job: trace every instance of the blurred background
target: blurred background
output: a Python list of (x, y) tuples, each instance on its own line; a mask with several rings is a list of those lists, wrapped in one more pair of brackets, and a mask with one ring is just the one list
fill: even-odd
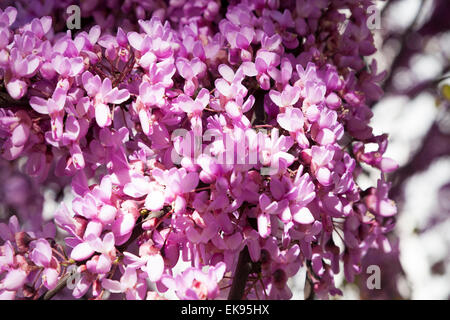
[[(397, 226), (389, 236), (393, 249), (392, 253), (387, 255), (372, 249), (364, 260), (363, 271), (354, 284), (347, 284), (342, 274), (337, 277), (337, 285), (345, 294), (337, 299), (450, 299), (450, 76), (450, 0), (376, 0), (380, 21), (379, 29), (373, 30), (378, 52), (367, 60), (378, 59), (378, 70), (387, 70), (388, 74), (383, 83), (385, 97), (372, 106), (374, 115), (372, 124), (375, 134), (388, 133), (390, 143), (386, 155), (398, 161), (400, 169), (389, 176), (392, 183), (391, 197), (398, 205)], [(12, 212), (31, 224), (42, 222), (36, 219), (26, 219), (34, 212), (44, 211), (44, 220), (50, 220), (60, 202), (71, 203), (71, 191), (64, 187), (68, 183), (58, 178), (50, 179), (46, 186), (38, 185), (5, 161), (0, 160), (0, 215), (0, 221), (5, 221)], [(368, 275), (365, 271), (369, 265), (379, 265), (381, 273), (381, 289), (368, 290), (366, 283)], [(290, 280), (295, 299), (303, 299), (305, 274), (301, 272), (295, 278)], [(368, 168), (358, 181), (363, 188), (376, 184), (379, 173)], [(57, 1), (43, 1), (51, 4), (45, 8), (50, 12), (64, 7), (63, 0), (59, 6)], [(13, 1), (2, 0), (1, 7), (5, 7)], [(28, 2), (19, 0), (15, 5), (19, 6)]]

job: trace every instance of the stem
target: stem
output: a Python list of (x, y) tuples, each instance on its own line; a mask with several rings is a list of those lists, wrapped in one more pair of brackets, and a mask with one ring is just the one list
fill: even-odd
[(249, 252), (247, 246), (240, 252), (238, 262), (236, 268), (234, 277), (228, 297), (228, 300), (241, 300), (243, 297), (246, 285), (251, 268), (251, 262)]

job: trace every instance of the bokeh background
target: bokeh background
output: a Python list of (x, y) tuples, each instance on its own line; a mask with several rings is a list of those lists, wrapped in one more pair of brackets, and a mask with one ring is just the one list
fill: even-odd
[[(389, 145), (386, 156), (396, 159), (400, 166), (399, 170), (388, 177), (393, 183), (391, 195), (398, 205), (397, 226), (389, 236), (394, 251), (388, 255), (372, 249), (364, 259), (363, 272), (354, 284), (347, 284), (342, 274), (337, 281), (345, 294), (338, 299), (450, 299), (450, 114), (449, 105), (450, 63), (450, 0), (391, 0), (376, 2), (380, 15), (380, 30), (374, 30), (377, 52), (372, 58), (377, 59), (379, 70), (388, 70), (383, 86), (385, 97), (372, 106), (374, 133), (389, 132)], [(370, 274), (365, 273), (369, 265), (379, 265), (381, 273), (381, 289), (368, 290), (367, 279)], [(363, 188), (375, 184), (378, 174), (369, 168), (359, 181)], [(298, 287), (295, 298), (303, 299), (301, 275), (292, 282)]]
[[(382, 85), (386, 96), (371, 107), (374, 113), (373, 124), (375, 134), (388, 133), (390, 143), (386, 155), (398, 161), (400, 168), (388, 177), (392, 182), (391, 198), (395, 200), (399, 210), (396, 229), (388, 235), (394, 251), (387, 255), (372, 249), (364, 259), (363, 272), (352, 285), (345, 282), (343, 275), (338, 275), (337, 284), (345, 294), (337, 299), (450, 299), (450, 75), (450, 0), (375, 0), (380, 16), (380, 29), (373, 30), (378, 52), (367, 60), (378, 59), (378, 70), (387, 70), (388, 74)], [(39, 185), (20, 172), (8, 162), (0, 160), (0, 221), (6, 220), (11, 213), (17, 214), (22, 221), (37, 221), (26, 217), (36, 212), (44, 211), (44, 220), (50, 220), (61, 200), (70, 205), (71, 191), (63, 186), (68, 184), (59, 177), (50, 180), (46, 185)], [(38, 0), (0, 0), (0, 8), (13, 4), (19, 6), (35, 5), (51, 14), (66, 7), (68, 1)], [(368, 290), (366, 281), (369, 274), (365, 273), (368, 265), (379, 265), (381, 272), (381, 289)], [(301, 271), (295, 278), (290, 280), (295, 299), (304, 299), (305, 274)], [(368, 168), (358, 181), (363, 188), (376, 184), (379, 173)], [(102, 5), (100, 0), (91, 0), (80, 4), (90, 7)], [(28, 10), (26, 14), (17, 18), (26, 20), (32, 18), (33, 10)], [(99, 16), (94, 19), (109, 19)]]

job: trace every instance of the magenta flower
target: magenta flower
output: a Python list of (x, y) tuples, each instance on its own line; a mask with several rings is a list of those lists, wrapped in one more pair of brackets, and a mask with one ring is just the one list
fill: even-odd
[(16, 291), (22, 287), (26, 281), (27, 275), (28, 274), (24, 271), (19, 269), (11, 269), (7, 274), (0, 284), (0, 296), (4, 296), (3, 295), (7, 296), (9, 295), (6, 291)]
[(332, 183), (332, 173), (328, 167), (333, 158), (334, 154), (333, 148), (329, 147), (323, 147), (313, 146), (311, 149), (311, 161), (313, 170), (316, 178), (322, 185), (327, 186)]
[(68, 58), (61, 55), (58, 55), (53, 58), (52, 63), (56, 72), (62, 77), (65, 78), (70, 77), (74, 77), (80, 74), (84, 69), (84, 65), (83, 58), (79, 57), (72, 58)]
[(284, 108), (292, 106), (296, 104), (300, 97), (300, 92), (301, 92), (300, 88), (299, 88), (295, 86), (293, 87), (288, 84), (287, 84), (284, 89), (281, 93), (274, 90), (271, 90), (269, 94), (271, 99), (275, 104), (281, 108)]
[(388, 198), (388, 194), (390, 186), (390, 183), (388, 183), (383, 179), (379, 179), (377, 183), (377, 189), (371, 189), (369, 194), (364, 199), (366, 205), (369, 210), (374, 213), (381, 216), (386, 217), (391, 217), (397, 213), (397, 208), (395, 202)]
[(268, 174), (271, 175), (280, 172), (284, 170), (292, 164), (295, 158), (293, 155), (287, 152), (290, 149), (294, 142), (290, 137), (284, 136), (279, 136), (279, 132), (278, 129), (273, 129), (271, 132), (271, 137), (263, 137), (263, 145), (259, 146), (260, 148), (260, 160), (262, 165), (269, 168), (264, 169), (264, 174)]
[[(114, 235), (111, 231), (104, 236), (103, 241), (98, 237), (92, 234), (89, 235), (86, 240), (88, 241), (90, 247), (96, 252), (100, 253), (100, 255), (94, 257), (86, 263), (87, 269), (92, 273), (105, 274), (110, 271), (112, 263), (112, 259), (116, 258)], [(73, 256), (78, 255), (72, 251)], [(77, 247), (73, 249), (75, 250)]]
[(5, 241), (14, 241), (15, 237), (15, 234), (21, 230), (17, 217), (13, 215), (14, 216), (11, 216), (8, 222), (8, 224), (4, 223), (0, 223), (0, 238), (1, 238)]
[(241, 83), (244, 78), (244, 69), (245, 68), (241, 67), (235, 72), (228, 66), (224, 64), (218, 66), (218, 70), (222, 78), (220, 78), (215, 81), (215, 85), (217, 90), (221, 95), (227, 99), (231, 99), (234, 97), (243, 97), (247, 94), (247, 90), (245, 86)]
[(280, 64), (280, 58), (279, 54), (266, 50), (262, 49), (257, 52), (255, 60), (255, 67), (257, 71), (257, 78), (258, 82), (262, 89), (269, 90), (270, 86), (270, 78), (269, 74), (274, 69)]

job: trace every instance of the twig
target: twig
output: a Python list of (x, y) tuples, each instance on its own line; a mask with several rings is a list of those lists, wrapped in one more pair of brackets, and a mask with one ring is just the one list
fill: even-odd
[(240, 252), (238, 262), (236, 268), (234, 277), (228, 297), (228, 300), (241, 300), (243, 297), (246, 285), (251, 268), (251, 262), (249, 252), (246, 245), (243, 250)]

